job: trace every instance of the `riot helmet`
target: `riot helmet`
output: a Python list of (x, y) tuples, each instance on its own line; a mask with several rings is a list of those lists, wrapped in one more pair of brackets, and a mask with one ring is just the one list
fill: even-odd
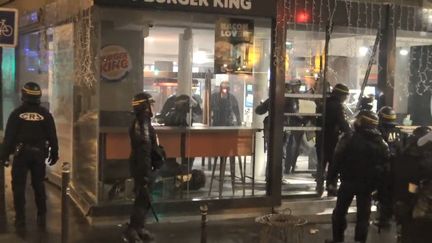
[(137, 94), (133, 97), (132, 104), (133, 109), (136, 114), (144, 113), (145, 114), (149, 116), (147, 117), (151, 117), (153, 116), (152, 105), (155, 101), (154, 100), (150, 94), (146, 92), (142, 92)]
[(21, 91), (22, 97), (22, 101), (27, 103), (36, 104), (40, 104), (40, 99), (42, 95), (42, 92), (39, 85), (36, 83), (32, 82), (28, 82), (22, 87)]
[(336, 84), (333, 88), (331, 95), (339, 98), (340, 101), (343, 102), (347, 99), (347, 97), (349, 94), (349, 89), (346, 85), (339, 83), (340, 84)]
[(302, 83), (301, 80), (297, 79), (293, 79), (295, 80), (290, 80), (289, 82), (285, 83), (285, 87), (286, 91), (294, 93), (298, 93), (300, 89)]
[(378, 117), (374, 112), (367, 110), (361, 110), (357, 115), (354, 122), (354, 125), (356, 129), (372, 129), (377, 128), (379, 122), (379, 118)]
[(392, 125), (396, 125), (396, 117), (397, 119), (396, 113), (391, 106), (383, 106), (378, 112), (378, 113), (380, 124)]
[(369, 96), (363, 96), (360, 100), (360, 110), (372, 110), (373, 106), (374, 97), (371, 95), (367, 95)]

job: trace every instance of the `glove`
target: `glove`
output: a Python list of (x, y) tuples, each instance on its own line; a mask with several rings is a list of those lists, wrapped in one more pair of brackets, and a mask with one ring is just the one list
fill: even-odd
[(59, 159), (58, 153), (56, 153), (52, 152), (48, 158), (48, 164), (51, 166), (55, 165)]

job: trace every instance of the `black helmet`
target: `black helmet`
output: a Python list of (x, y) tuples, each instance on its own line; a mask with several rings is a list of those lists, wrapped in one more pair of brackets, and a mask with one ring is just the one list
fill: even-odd
[(290, 80), (288, 83), (288, 85), (293, 86), (301, 86), (302, 83), (301, 80), (297, 79), (293, 79), (295, 80)]
[(342, 84), (339, 83), (334, 86), (332, 91), (332, 95), (339, 95), (337, 96), (349, 95), (349, 89), (346, 85)]
[(354, 124), (356, 128), (377, 128), (379, 122), (379, 118), (378, 117), (374, 112), (367, 110), (361, 110), (357, 115)]
[(40, 104), (40, 99), (42, 95), (42, 93), (40, 87), (37, 83), (32, 82), (28, 82), (22, 87), (21, 91), (22, 95), (22, 101), (29, 103), (38, 104)]
[(363, 96), (360, 100), (360, 110), (372, 110), (373, 106), (373, 102), (374, 98), (373, 96)]
[(150, 118), (152, 115), (151, 104), (155, 102), (151, 95), (149, 93), (145, 92), (142, 92), (135, 95), (132, 101), (132, 106), (135, 113), (137, 113), (146, 111), (150, 112), (149, 113)]
[(378, 112), (380, 123), (390, 125), (396, 125), (396, 117), (397, 119), (396, 113), (391, 106), (383, 106)]

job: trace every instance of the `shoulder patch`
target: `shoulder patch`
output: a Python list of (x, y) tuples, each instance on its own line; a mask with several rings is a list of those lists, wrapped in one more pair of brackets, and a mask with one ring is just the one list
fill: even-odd
[(25, 112), (27, 113), (23, 113), (19, 114), (19, 117), (24, 120), (29, 121), (40, 121), (44, 120), (44, 116), (38, 113), (32, 112)]

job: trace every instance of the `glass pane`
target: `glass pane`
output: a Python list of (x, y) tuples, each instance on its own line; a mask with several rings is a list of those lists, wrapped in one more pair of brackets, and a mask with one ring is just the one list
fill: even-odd
[(99, 25), (90, 26), (88, 12), (84, 16), (80, 16), (77, 23), (74, 26), (74, 61), (75, 78), (73, 84), (73, 120), (74, 124), (73, 131), (74, 135), (73, 148), (74, 161), (72, 169), (72, 180), (74, 188), (87, 202), (96, 202), (98, 198), (97, 181), (98, 176), (97, 172), (99, 155), (97, 146), (99, 137), (98, 131), (99, 117), (98, 82), (95, 81), (95, 68), (92, 61), (95, 55), (94, 50), (97, 37), (94, 33), (98, 33), (99, 29)]
[(72, 150), (73, 140), (73, 135), (72, 131), (73, 127), (73, 95), (74, 67), (73, 62), (74, 58), (73, 39), (73, 24), (69, 24), (49, 29), (47, 31), (49, 51), (49, 65), (50, 69), (49, 76), (49, 96), (50, 110), (54, 117), (58, 136), (60, 157), (59, 162), (54, 166), (49, 168), (50, 171), (58, 176), (61, 176), (61, 162), (73, 162)]
[[(316, 111), (321, 106), (323, 97), (322, 93), (324, 64), (325, 33), (300, 30), (288, 30), (286, 43), (287, 51), (286, 85), (285, 132), (284, 153), (282, 162), (283, 174), (282, 187), (283, 195), (314, 192), (316, 188), (315, 180), (318, 160), (316, 149), (317, 140), (315, 134), (321, 130), (321, 124), (316, 121), (323, 115)], [(331, 35), (328, 56), (327, 80), (330, 89), (338, 83), (346, 84), (350, 90), (350, 95), (344, 106), (349, 119), (353, 117), (363, 81), (375, 40), (376, 30), (366, 31), (359, 29), (335, 27)], [(377, 81), (377, 66), (373, 65), (364, 94), (375, 96)], [(376, 109), (376, 100), (373, 105)]]
[(432, 42), (430, 33), (422, 32), (405, 32), (399, 31), (396, 40), (396, 62), (395, 73), (394, 96), (394, 108), (398, 116), (398, 123), (407, 126), (419, 126), (421, 125), (428, 126), (432, 123), (431, 106), (431, 95), (430, 88), (432, 77), (432, 65), (430, 59), (432, 52)]
[[(155, 201), (200, 199), (211, 197), (243, 197), (253, 195), (265, 195), (265, 158), (262, 134), (257, 133), (255, 127), (262, 127), (263, 116), (254, 115), (254, 107), (267, 96), (270, 60), (271, 33), (269, 20), (255, 19), (241, 19), (240, 23), (252, 23), (248, 27), (253, 33), (248, 44), (231, 51), (232, 48), (216, 51), (215, 37), (217, 22), (222, 18), (211, 15), (171, 12), (168, 20), (165, 12), (151, 11), (117, 10), (107, 8), (102, 10), (102, 46), (118, 45), (128, 52), (132, 65), (127, 75), (117, 80), (101, 80), (101, 135), (105, 142), (105, 157), (102, 162), (102, 200), (120, 201), (129, 200), (133, 197), (131, 190), (132, 181), (128, 173), (129, 140), (127, 129), (132, 118), (129, 114), (130, 105), (129, 101), (134, 94), (141, 91), (149, 92), (156, 101), (154, 105), (155, 116), (153, 122), (160, 142), (165, 148), (169, 158), (162, 169), (155, 176), (153, 193)], [(212, 94), (220, 94), (222, 81), (228, 81), (230, 98), (235, 99), (237, 106), (228, 102), (228, 108), (235, 107), (239, 112), (229, 110), (230, 123), (223, 126), (213, 126), (214, 120), (212, 114), (215, 109), (211, 102)], [(227, 67), (238, 71), (219, 74), (215, 73), (215, 54), (226, 52), (235, 56), (239, 59), (228, 59), (233, 63), (227, 63)], [(125, 152), (118, 152), (122, 146)], [(224, 183), (220, 183), (222, 177), (225, 177)]]

